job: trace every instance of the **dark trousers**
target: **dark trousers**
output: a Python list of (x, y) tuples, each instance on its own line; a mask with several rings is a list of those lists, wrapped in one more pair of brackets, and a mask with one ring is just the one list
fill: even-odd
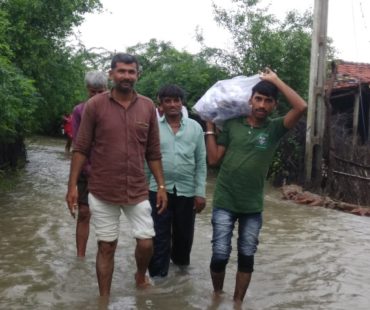
[(149, 200), (152, 207), (152, 216), (154, 221), (155, 237), (153, 238), (154, 248), (153, 256), (149, 265), (149, 270), (150, 276), (166, 276), (168, 272), (170, 260), (177, 265), (190, 265), (190, 254), (192, 246), (194, 233), (195, 214), (194, 207), (194, 197), (177, 196), (176, 190), (174, 194), (167, 193), (168, 197), (168, 206), (165, 212), (158, 215), (156, 205), (156, 192), (149, 191)]

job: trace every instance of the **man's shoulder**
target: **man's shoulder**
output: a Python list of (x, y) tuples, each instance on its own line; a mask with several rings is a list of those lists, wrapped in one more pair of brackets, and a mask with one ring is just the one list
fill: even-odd
[(82, 112), (80, 111), (82, 111), (85, 104), (85, 101), (84, 101), (82, 102), (81, 102), (74, 106), (73, 110), (73, 114), (80, 113)]
[(286, 134), (289, 130), (289, 129), (284, 126), (284, 116), (280, 116), (282, 117), (278, 117), (270, 119), (269, 118), (269, 122), (267, 125), (267, 130), (272, 133), (275, 138), (279, 140), (280, 138)]
[(140, 110), (145, 111), (149, 114), (155, 113), (156, 107), (153, 101), (149, 98), (140, 94), (137, 94), (137, 99), (135, 104), (140, 107)]
[(243, 119), (245, 119), (245, 116), (241, 116), (239, 117), (233, 118), (225, 120), (225, 122), (224, 122), (222, 127), (225, 128), (225, 127), (229, 127), (235, 124), (239, 124), (243, 122)]
[(246, 116), (239, 116), (237, 117), (231, 118), (226, 120), (225, 123), (234, 123), (238, 122), (238, 123), (242, 121), (242, 120), (246, 118)]
[(186, 125), (192, 128), (198, 132), (202, 132), (203, 134), (203, 129), (201, 125), (196, 120), (189, 118), (183, 118), (183, 123), (184, 121)]
[(153, 101), (150, 98), (140, 94), (137, 94), (137, 96), (138, 100), (139, 100), (144, 103), (147, 104), (149, 104), (155, 106)]
[(94, 108), (110, 102), (110, 93), (111, 92), (107, 91), (99, 94), (97, 94), (87, 100), (84, 104), (83, 108), (85, 109), (90, 108), (88, 109)]
[(279, 125), (277, 126), (283, 125), (284, 121), (284, 116), (280, 116), (278, 117), (272, 118), (268, 118), (267, 122), (267, 126), (275, 126)]

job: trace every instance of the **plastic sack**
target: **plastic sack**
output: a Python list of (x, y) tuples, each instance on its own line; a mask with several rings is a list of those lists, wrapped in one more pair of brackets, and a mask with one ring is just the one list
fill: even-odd
[(216, 82), (197, 102), (193, 107), (193, 110), (205, 121), (210, 121), (216, 124), (217, 128), (222, 128), (222, 125), (225, 120), (249, 114), (250, 110), (249, 100), (251, 96), (253, 87), (261, 80), (258, 74), (249, 77), (243, 76), (238, 76), (231, 79), (223, 80)]

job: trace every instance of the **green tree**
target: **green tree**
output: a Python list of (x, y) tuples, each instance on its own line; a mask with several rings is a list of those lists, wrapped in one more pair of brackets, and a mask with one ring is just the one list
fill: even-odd
[(72, 32), (74, 27), (81, 23), (85, 14), (100, 8), (101, 4), (99, 0), (76, 0), (72, 1), (66, 0), (51, 1), (35, 0), (5, 0), (0, 3), (0, 10), (5, 15), (8, 24), (4, 38), (11, 50), (10, 61), (23, 72), (25, 76), (31, 78), (41, 97), (35, 113), (41, 132), (51, 134), (56, 132), (59, 128), (61, 114), (71, 109), (74, 104), (84, 98), (83, 76), (86, 69), (84, 54), (67, 46), (67, 38)]
[(189, 107), (193, 106), (196, 102), (205, 92), (209, 87), (219, 80), (227, 78), (228, 72), (218, 66), (209, 64), (205, 58), (198, 55), (193, 55), (185, 51), (179, 51), (174, 48), (171, 43), (152, 39), (148, 43), (138, 44), (128, 49), (128, 52), (138, 55), (141, 66), (141, 76), (137, 84), (137, 88), (139, 92), (155, 100), (157, 92), (162, 85), (173, 83), (178, 85), (186, 91), (187, 103)]
[(73, 27), (81, 23), (84, 14), (99, 9), (101, 5), (99, 0), (63, 0), (53, 1), (31, 0), (1, 0), (0, 5), (0, 169), (7, 167), (16, 168), (19, 160), (25, 157), (24, 137), (36, 130), (43, 133), (50, 134), (56, 133), (59, 129), (62, 114), (70, 110), (75, 103), (85, 97), (83, 79), (85, 71), (92, 63), (95, 54), (90, 55), (81, 45), (76, 49), (68, 47), (67, 38), (72, 33)]
[[(230, 32), (232, 39), (232, 45), (229, 52), (204, 46), (202, 53), (217, 63), (223, 63), (229, 72), (235, 75), (239, 74), (252, 75), (268, 66), (277, 71), (280, 77), (305, 97), (307, 97), (311, 41), (312, 21), (312, 15), (308, 12), (301, 14), (295, 11), (290, 11), (282, 22), (268, 12), (268, 7), (260, 7), (260, 0), (231, 0), (234, 5), (233, 9), (227, 9), (214, 5), (215, 21)], [(202, 35), (198, 33), (198, 42), (203, 43)]]
[(39, 101), (39, 95), (33, 85), (33, 81), (25, 77), (20, 70), (11, 65), (7, 59), (0, 56), (0, 140), (1, 143), (13, 143), (18, 137), (22, 137), (31, 132), (35, 128), (36, 124), (34, 118), (30, 117), (34, 112)]
[(13, 55), (10, 45), (6, 39), (6, 32), (10, 25), (6, 12), (0, 9), (0, 104), (0, 143), (12, 143), (20, 137), (32, 131), (35, 126), (34, 118), (30, 117), (34, 111), (38, 102), (39, 97), (32, 80), (24, 76), (22, 72), (15, 66), (11, 63), (10, 59)]

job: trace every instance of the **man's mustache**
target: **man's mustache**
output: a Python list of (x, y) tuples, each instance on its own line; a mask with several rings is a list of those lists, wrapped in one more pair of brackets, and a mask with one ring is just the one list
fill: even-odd
[(123, 80), (118, 83), (126, 83), (133, 84), (133, 82), (129, 80)]

